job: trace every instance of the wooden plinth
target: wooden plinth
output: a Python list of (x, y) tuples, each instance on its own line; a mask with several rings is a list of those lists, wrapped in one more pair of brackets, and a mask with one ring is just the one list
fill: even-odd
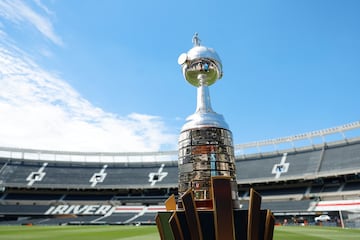
[(221, 176), (212, 177), (212, 194), (213, 198), (212, 203), (213, 209), (208, 209), (198, 208), (195, 201), (191, 190), (187, 191), (181, 198), (183, 209), (175, 209), (174, 204), (174, 196), (169, 198), (168, 204), (166, 212), (159, 212), (156, 217), (156, 221), (161, 240), (206, 240), (272, 240), (274, 228), (274, 217), (270, 210), (261, 210), (261, 196), (251, 188), (250, 192), (249, 209), (245, 210), (239, 209), (233, 209), (231, 194), (230, 178)]

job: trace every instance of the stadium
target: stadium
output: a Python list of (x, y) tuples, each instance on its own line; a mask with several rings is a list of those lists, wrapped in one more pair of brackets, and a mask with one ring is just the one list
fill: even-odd
[[(178, 181), (178, 151), (150, 152), (65, 152), (45, 150), (24, 149), (0, 147), (0, 225), (144, 225), (155, 224), (155, 216), (158, 211), (164, 210), (164, 202), (172, 193), (177, 197)], [(262, 195), (262, 208), (273, 210), (278, 225), (322, 225), (355, 228), (360, 228), (360, 121), (340, 126), (281, 138), (235, 145), (236, 171), (238, 190), (238, 198), (243, 208), (247, 208), (249, 188), (253, 188)]]

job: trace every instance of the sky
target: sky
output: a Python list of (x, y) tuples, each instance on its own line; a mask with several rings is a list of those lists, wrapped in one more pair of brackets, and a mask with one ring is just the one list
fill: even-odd
[(178, 56), (192, 48), (192, 36), (198, 32), (202, 45), (215, 49), (222, 61), (224, 76), (209, 88), (213, 110), (223, 115), (233, 134), (234, 143), (238, 144), (293, 135), (338, 126), (359, 120), (360, 60), (360, 2), (355, 0), (343, 1), (308, 0), (298, 1), (281, 0), (229, 1), (170, 1), (80, 0), (76, 1), (54, 0), (0, 0), (0, 146), (68, 151), (81, 151), (128, 152), (176, 150), (178, 137), (186, 118), (195, 112), (196, 104), (196, 89), (184, 80), (177, 60)]

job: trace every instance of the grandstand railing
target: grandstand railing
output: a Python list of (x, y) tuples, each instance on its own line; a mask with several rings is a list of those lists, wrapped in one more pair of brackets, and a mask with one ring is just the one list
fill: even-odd
[(284, 149), (293, 149), (295, 150), (299, 148), (313, 147), (317, 144), (321, 143), (322, 144), (329, 142), (338, 141), (340, 140), (347, 141), (348, 138), (352, 138), (355, 136), (360, 137), (360, 121), (353, 122), (343, 125), (315, 131), (289, 136), (271, 139), (240, 144), (235, 145), (235, 156), (245, 155), (253, 153), (275, 152)]
[[(106, 163), (113, 162), (156, 162), (177, 161), (178, 154), (177, 150), (171, 151), (145, 152), (85, 152), (63, 151), (44, 150), (7, 147), (0, 147), (0, 157), (10, 159), (42, 160), (49, 161), (92, 162), (102, 162)], [(296, 135), (247, 143), (234, 145), (236, 159), (240, 159), (248, 155), (259, 153), (274, 152), (286, 149), (294, 149), (294, 150), (306, 147), (313, 147), (320, 143), (324, 144), (325, 143), (335, 141), (346, 141), (354, 136), (360, 137), (360, 121), (350, 123), (335, 127), (305, 133)]]
[(0, 147), (0, 157), (4, 158), (15, 159), (36, 160), (55, 161), (78, 162), (99, 162), (104, 163), (115, 162), (113, 163), (122, 162), (129, 162), (133, 163), (138, 162), (156, 162), (177, 161), (177, 151), (149, 152), (81, 152), (59, 151), (43, 150)]

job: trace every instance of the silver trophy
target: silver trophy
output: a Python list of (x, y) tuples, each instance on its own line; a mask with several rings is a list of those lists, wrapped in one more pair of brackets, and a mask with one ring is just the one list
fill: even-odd
[(194, 46), (186, 53), (180, 55), (178, 62), (181, 66), (183, 74), (186, 80), (197, 88), (197, 105), (196, 112), (187, 118), (187, 121), (183, 127), (179, 139), (179, 185), (178, 189), (179, 195), (177, 202), (173, 194), (165, 202), (167, 212), (159, 212), (156, 217), (156, 221), (161, 240), (174, 239), (273, 239), (275, 218), (270, 210), (261, 210), (261, 196), (254, 189), (250, 189), (249, 206), (248, 210), (239, 209), (238, 192), (236, 178), (234, 150), (232, 138), (232, 134), (222, 116), (214, 112), (211, 107), (208, 87), (222, 77), (222, 67), (220, 58), (214, 50), (200, 45), (198, 34), (193, 37)]
[[(194, 46), (186, 53), (181, 54), (178, 59), (178, 63), (181, 65), (184, 78), (192, 85), (197, 87), (197, 105), (195, 113), (189, 116), (182, 128), (178, 143), (179, 151), (179, 197), (189, 189), (192, 189), (197, 207), (204, 208), (212, 208), (211, 181), (211, 176), (228, 176), (231, 178), (232, 192), (232, 196), (234, 208), (238, 208), (238, 203), (234, 151), (232, 138), (232, 134), (222, 115), (214, 112), (211, 106), (209, 91), (209, 86), (214, 83), (223, 76), (221, 60), (218, 55), (212, 48), (208, 48), (200, 44), (200, 40), (197, 33), (193, 36), (193, 42)], [(181, 207), (181, 201), (178, 206)]]

